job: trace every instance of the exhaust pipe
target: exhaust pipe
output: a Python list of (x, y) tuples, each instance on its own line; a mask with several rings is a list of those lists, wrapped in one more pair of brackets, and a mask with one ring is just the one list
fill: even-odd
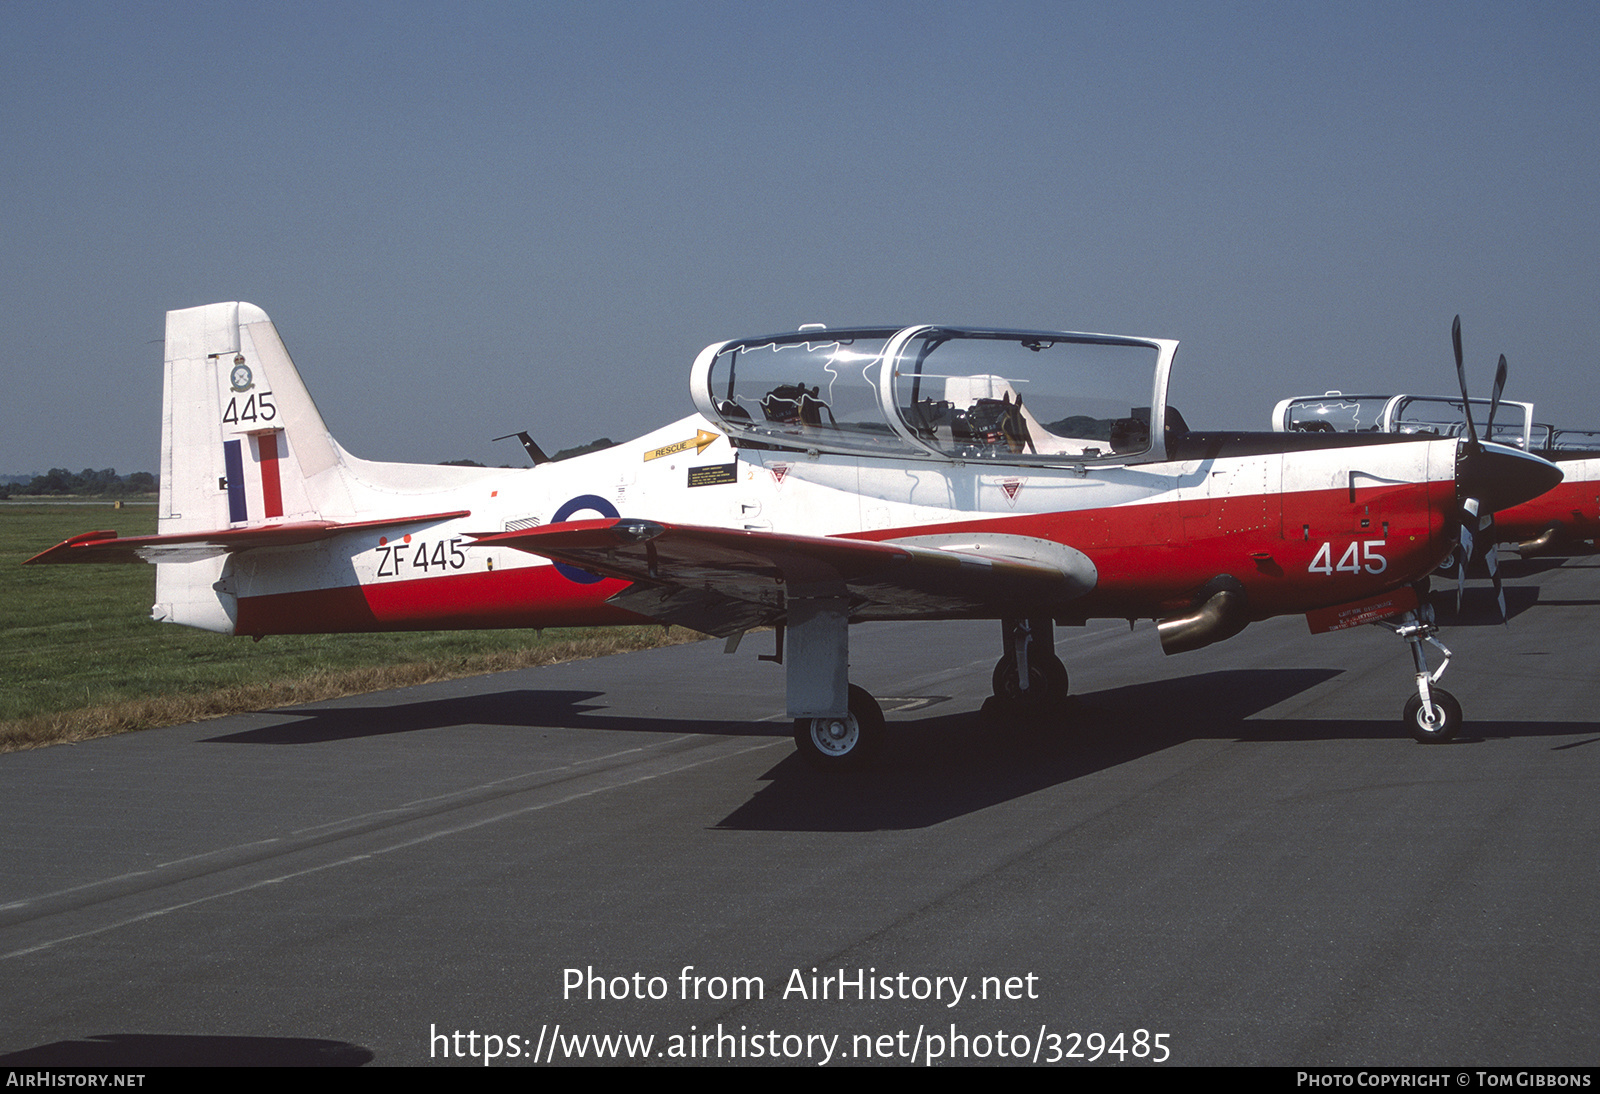
[(1547, 550), (1560, 538), (1562, 530), (1559, 522), (1553, 522), (1537, 536), (1525, 541), (1520, 542), (1517, 546), (1520, 554), (1525, 557), (1541, 553)]
[(1245, 589), (1239, 580), (1229, 575), (1218, 575), (1205, 585), (1196, 598), (1196, 608), (1188, 615), (1158, 621), (1158, 632), (1164, 653), (1168, 655), (1194, 650), (1227, 639), (1242, 631), (1249, 621)]

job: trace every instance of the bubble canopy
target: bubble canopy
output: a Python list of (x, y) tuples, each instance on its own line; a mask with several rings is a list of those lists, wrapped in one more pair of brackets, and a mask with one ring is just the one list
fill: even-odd
[(797, 332), (717, 343), (701, 352), (692, 370), (691, 391), (697, 408), (739, 444), (859, 455), (1037, 465), (1146, 462), (1164, 458), (1165, 394), (1177, 341), (1101, 334), (918, 326), (902, 328), (803, 329)]
[[(1467, 437), (1466, 418), (1461, 398), (1432, 396), (1347, 394), (1332, 390), (1320, 396), (1300, 396), (1280, 401), (1273, 410), (1273, 430), (1289, 432), (1376, 432), (1451, 437)], [(1534, 451), (1533, 404), (1524, 402), (1471, 399), (1474, 426), (1484, 440)], [(1491, 429), (1490, 414), (1495, 414)]]

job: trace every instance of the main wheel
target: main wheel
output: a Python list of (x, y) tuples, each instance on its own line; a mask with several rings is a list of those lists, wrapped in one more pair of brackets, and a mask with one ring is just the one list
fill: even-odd
[(1031, 714), (1039, 714), (1062, 702), (1069, 693), (1070, 683), (1068, 672), (1064, 664), (1052, 654), (1029, 657), (1029, 688), (1024, 692), (1020, 686), (1020, 677), (1014, 656), (1007, 654), (997, 662), (992, 677), (993, 692), (1000, 705), (1015, 711)]
[(1455, 738), (1462, 724), (1462, 707), (1454, 696), (1442, 689), (1430, 688), (1430, 711), (1425, 714), (1420, 695), (1412, 695), (1404, 709), (1403, 722), (1416, 741), (1422, 743), (1443, 743)]
[(867, 762), (885, 724), (881, 709), (875, 699), (864, 688), (850, 684), (848, 695), (848, 715), (844, 718), (801, 718), (794, 721), (794, 739), (800, 754), (809, 762), (822, 769), (839, 770), (861, 766)]

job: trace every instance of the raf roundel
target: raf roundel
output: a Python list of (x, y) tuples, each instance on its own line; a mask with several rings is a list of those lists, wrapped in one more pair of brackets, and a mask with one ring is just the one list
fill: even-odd
[[(608, 500), (593, 494), (576, 496), (564, 503), (553, 516), (550, 523), (559, 524), (570, 519), (576, 513), (587, 510), (594, 511), (609, 519), (620, 519), (620, 512)], [(564, 578), (579, 584), (595, 584), (603, 580), (602, 576), (559, 562), (554, 562), (555, 568)]]

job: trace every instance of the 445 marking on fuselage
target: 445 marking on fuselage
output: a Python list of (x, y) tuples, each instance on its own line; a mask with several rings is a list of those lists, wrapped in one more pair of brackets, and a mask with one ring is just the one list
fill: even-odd
[[(465, 548), (471, 545), (471, 537), (455, 536), (445, 539), (407, 534), (392, 541), (387, 537), (379, 537), (377, 548), (375, 577), (384, 579), (432, 576), (468, 569), (469, 559)], [(594, 493), (573, 497), (557, 508), (549, 523), (558, 524), (572, 519), (580, 514), (591, 513), (611, 519), (619, 519), (619, 511), (608, 501)], [(604, 579), (600, 576), (557, 561), (554, 568), (566, 579), (580, 585), (596, 584)]]
[(453, 537), (447, 540), (432, 540), (406, 535), (393, 543), (381, 536), (377, 549), (378, 565), (375, 576), (382, 578), (406, 576), (418, 572), (425, 575), (461, 570), (467, 567), (467, 557), (463, 547), (469, 542), (461, 537)]
[(1331, 541), (1324, 541), (1318, 549), (1308, 567), (1308, 572), (1325, 574), (1331, 576), (1336, 573), (1358, 574), (1362, 572), (1381, 574), (1388, 569), (1388, 561), (1378, 549), (1386, 545), (1386, 539), (1352, 541), (1344, 550), (1337, 563), (1333, 562), (1333, 545)]

